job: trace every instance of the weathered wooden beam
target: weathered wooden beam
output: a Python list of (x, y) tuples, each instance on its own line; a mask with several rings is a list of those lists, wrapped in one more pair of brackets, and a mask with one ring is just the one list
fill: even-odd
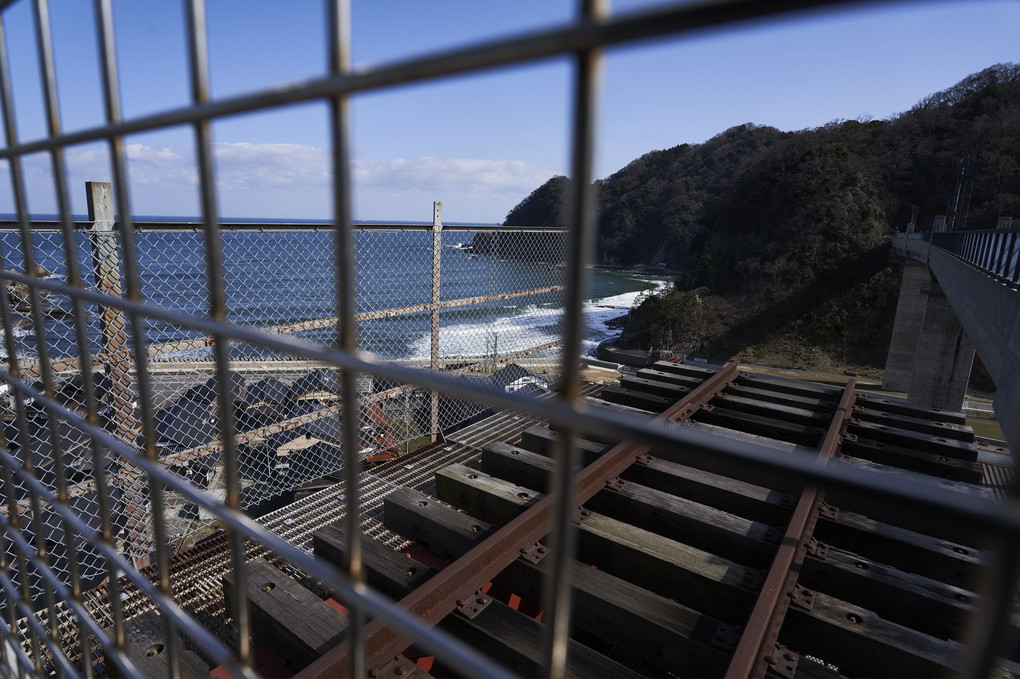
[[(748, 520), (690, 500), (621, 479), (616, 479), (586, 503), (585, 508), (697, 548), (755, 568), (767, 568), (773, 557), (780, 532), (779, 528)], [(552, 467), (552, 460), (539, 454), (518, 450), (504, 444), (492, 444), (483, 448), (481, 462), (482, 470), (495, 477), (545, 492)]]
[(771, 489), (657, 458), (651, 458), (638, 462), (623, 473), (621, 478), (695, 501), (752, 520), (757, 520), (770, 525), (785, 525), (796, 502), (796, 497), (788, 493)]
[(938, 478), (949, 479), (965, 483), (980, 484), (984, 473), (979, 463), (923, 450), (912, 449), (901, 446), (883, 443), (851, 435), (845, 439), (841, 450), (843, 454), (886, 465), (921, 473)]
[(873, 612), (817, 591), (812, 591), (810, 609), (792, 604), (780, 635), (780, 643), (802, 653), (809, 653), (837, 666), (843, 676), (915, 676), (938, 677), (954, 675), (963, 655), (964, 646), (960, 643), (935, 638), (887, 620)]
[[(169, 659), (169, 642), (162, 616), (156, 611), (149, 611), (125, 620), (124, 627), (126, 642), (125, 654), (145, 676), (160, 679), (164, 677), (168, 679), (172, 676), (188, 678), (201, 679), (209, 676), (210, 668), (200, 657), (185, 647), (182, 641), (178, 641), (178, 674), (172, 674)], [(112, 676), (116, 674), (117, 667), (109, 662), (104, 662), (107, 673)]]
[[(621, 473), (621, 478), (679, 496), (747, 518), (759, 520), (770, 525), (784, 525), (797, 499), (791, 494), (766, 488), (737, 479), (701, 470), (658, 457), (646, 456)], [(544, 426), (535, 426), (523, 431), (520, 448), (546, 456), (550, 455), (557, 434)], [(581, 439), (578, 443), (578, 449), (586, 460), (595, 458), (605, 450), (605, 445)], [(676, 451), (654, 451), (670, 454), (681, 457)]]
[(858, 405), (862, 407), (883, 412), (920, 419), (924, 419), (936, 422), (950, 423), (955, 425), (962, 426), (966, 424), (966, 418), (964, 414), (936, 409), (927, 409), (909, 405), (904, 401), (884, 398), (869, 394), (860, 394), (858, 398)]
[[(408, 557), (373, 539), (363, 539), (362, 546), (367, 577), (385, 585), (381, 591), (392, 597), (399, 598), (433, 576), (438, 571), (418, 562), (410, 563)], [(313, 532), (313, 551), (315, 556), (344, 569), (349, 543), (345, 524), (338, 522)]]
[[(346, 637), (347, 619), (342, 614), (278, 569), (261, 558), (246, 564), (246, 597), (251, 613), (251, 629), (255, 642), (285, 664), (294, 669), (304, 668)], [(240, 594), (235, 589), (233, 571), (223, 575), (224, 594), (227, 599), (227, 610), (235, 610), (232, 604), (234, 597)]]
[(863, 515), (840, 509), (835, 514), (822, 510), (813, 535), (821, 542), (903, 570), (915, 573), (956, 586), (971, 589), (975, 586), (986, 558), (982, 550), (953, 543), (875, 520)]
[(720, 407), (700, 410), (693, 419), (697, 422), (702, 422), (729, 429), (805, 446), (817, 446), (825, 432), (824, 428), (793, 423), (774, 417), (768, 417), (743, 413)]
[[(865, 499), (850, 496), (837, 490), (830, 490), (827, 496), (828, 503), (844, 510), (866, 515), (875, 520), (926, 535), (936, 536), (954, 543), (973, 545), (984, 537), (975, 531), (975, 525), (966, 521), (956, 521), (944, 516), (935, 518), (924, 515), (911, 514), (907, 516), (894, 505), (869, 502)], [(874, 472), (900, 476), (917, 481), (930, 481), (936, 483), (941, 491), (948, 493), (962, 493), (992, 500), (994, 496), (991, 489), (948, 479), (940, 479), (854, 457), (840, 456), (837, 462)]]
[(712, 368), (694, 366), (672, 361), (656, 361), (650, 368), (674, 374), (696, 378), (698, 380), (702, 380), (714, 374), (716, 370)]
[(968, 444), (974, 441), (973, 429), (969, 425), (950, 422), (937, 421), (927, 418), (895, 414), (858, 405), (854, 410), (854, 417), (862, 421), (894, 427), (905, 430), (918, 432), (945, 438), (958, 440)]
[[(658, 594), (666, 596), (729, 624), (740, 624), (752, 604), (761, 572), (602, 515), (592, 512), (582, 512), (584, 518), (578, 527), (579, 559)], [(456, 506), (473, 516), (495, 523), (504, 523), (542, 496), (537, 491), (503, 481), (462, 465), (452, 465), (436, 473), (436, 489), (440, 499)]]
[(704, 379), (704, 375), (694, 376), (661, 370), (654, 367), (642, 368), (635, 373), (637, 377), (665, 383), (673, 385), (677, 387), (684, 387), (691, 388), (695, 387)]
[[(473, 621), (459, 614), (450, 615), (442, 621), (441, 626), (471, 646), (523, 676), (540, 676), (543, 670), (540, 659), (542, 645), (547, 632), (545, 625), (497, 600), (493, 600)], [(639, 673), (569, 638), (565, 671), (566, 677), (642, 677)]]
[(936, 435), (902, 429), (886, 424), (880, 424), (852, 419), (846, 432), (853, 435), (860, 439), (866, 439), (925, 451), (968, 461), (977, 461), (978, 449), (971, 443)]
[(670, 382), (647, 378), (640, 376), (624, 376), (620, 378), (619, 383), (623, 388), (640, 393), (645, 393), (677, 400), (697, 385), (694, 379), (690, 385), (682, 386)]
[(828, 398), (832, 400), (834, 405), (838, 400), (842, 392), (842, 388), (838, 387), (785, 378), (771, 376), (758, 373), (742, 372), (737, 381), (737, 386), (744, 387), (744, 386), (791, 395), (824, 399)]
[[(544, 425), (535, 425), (522, 432), (520, 444), (521, 448), (546, 456), (551, 456), (558, 437), (556, 433)], [(608, 448), (607, 444), (586, 439), (579, 439), (577, 445), (583, 460), (587, 464), (602, 455)]]
[[(726, 660), (725, 630), (720, 628), (721, 623), (669, 599), (659, 596), (603, 571), (574, 562), (571, 579), (574, 589), (573, 627), (613, 644), (625, 647), (644, 661), (668, 672), (698, 676), (719, 675)], [(464, 553), (492, 529), (491, 525), (437, 502), (416, 491), (403, 489), (387, 496), (384, 502), (384, 524), (393, 532), (428, 543), (434, 552), (456, 557)], [(544, 566), (520, 557), (494, 581), (528, 601), (540, 601)]]
[(829, 396), (800, 396), (746, 386), (734, 385), (726, 393), (756, 400), (758, 401), (796, 407), (819, 412), (830, 412), (835, 404), (834, 399)]
[(712, 402), (713, 408), (724, 408), (731, 411), (780, 420), (787, 423), (803, 425), (810, 427), (824, 428), (828, 426), (830, 418), (829, 412), (804, 408), (797, 406), (784, 405), (728, 393), (717, 396)]
[[(497, 600), (493, 600), (472, 619), (457, 611), (443, 619), (439, 625), (471, 646), (512, 670), (527, 676), (536, 676), (542, 669), (539, 662), (541, 644), (545, 631), (541, 623)], [(417, 586), (438, 572), (370, 538), (363, 541), (367, 581), (369, 585), (398, 597), (408, 594)], [(597, 652), (571, 640), (566, 672), (571, 677), (612, 676), (638, 677), (636, 673)], [(327, 530), (317, 531), (314, 535), (316, 555), (341, 566), (345, 561), (347, 542), (345, 525), (335, 524)]]
[(809, 589), (822, 591), (856, 605), (866, 608), (891, 621), (939, 638), (961, 641), (968, 615), (976, 609), (980, 598), (971, 591), (889, 566), (829, 545), (823, 558), (809, 555), (805, 560), (798, 582)]
[(662, 396), (623, 387), (610, 385), (605, 387), (600, 394), (600, 398), (606, 401), (657, 413), (663, 412), (675, 402), (676, 398)]

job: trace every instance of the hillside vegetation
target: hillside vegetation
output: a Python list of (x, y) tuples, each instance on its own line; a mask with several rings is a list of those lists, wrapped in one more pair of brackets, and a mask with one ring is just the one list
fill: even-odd
[[(973, 191), (965, 228), (994, 228), (999, 216), (1020, 215), (1020, 65), (1000, 64), (970, 76), (949, 89), (927, 97), (912, 109), (889, 120), (838, 120), (815, 129), (787, 132), (750, 123), (729, 129), (702, 144), (686, 144), (646, 154), (597, 184), (600, 219), (597, 261), (607, 265), (636, 266), (663, 264), (675, 274), (675, 283), (661, 294), (649, 297), (634, 311), (620, 342), (626, 346), (670, 349), (722, 358), (738, 354), (745, 358), (801, 367), (882, 367), (896, 304), (899, 275), (888, 254), (888, 236), (906, 226), (916, 208), (918, 230), (929, 230), (934, 216), (947, 214), (963, 158), (973, 170)], [(554, 177), (507, 214), (506, 225), (559, 225), (565, 177)]]

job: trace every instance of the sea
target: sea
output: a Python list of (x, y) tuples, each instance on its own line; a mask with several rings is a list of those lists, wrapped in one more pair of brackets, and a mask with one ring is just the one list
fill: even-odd
[[(330, 224), (307, 220), (236, 220), (223, 220), (222, 241), (223, 272), (229, 318), (236, 323), (267, 329), (336, 315), (335, 246)], [(431, 314), (425, 309), (392, 317), (378, 311), (429, 304), (432, 297), (432, 232), (387, 230), (354, 232), (356, 311), (364, 316), (358, 325), (359, 348), (392, 360), (425, 360), (431, 352)], [(440, 315), (440, 355), (446, 359), (468, 359), (519, 352), (558, 340), (563, 316), (562, 292), (547, 292), (445, 308)], [(188, 314), (204, 314), (209, 307), (204, 235), (200, 229), (181, 231), (143, 230), (135, 233), (140, 282), (145, 301)], [(555, 263), (500, 257), (473, 253), (467, 248), (474, 234), (468, 230), (442, 232), (440, 300), (447, 301), (562, 285), (564, 270)], [(641, 296), (669, 284), (665, 277), (592, 268), (584, 316), (586, 327), (585, 352), (619, 332), (606, 324), (626, 313)], [(46, 295), (46, 338), (51, 358), (77, 355), (70, 300), (57, 295)], [(62, 240), (57, 232), (37, 230), (32, 237), (36, 261), (55, 279), (66, 280), (68, 270)], [(180, 325), (147, 319), (146, 335), (149, 345), (174, 342), (201, 334)], [(16, 350), (24, 361), (37, 356), (37, 332), (23, 312), (15, 317)], [(23, 269), (20, 234), (0, 228), (0, 246), (5, 268)], [(78, 234), (74, 249), (86, 287), (94, 286), (88, 234)], [(211, 349), (199, 348), (161, 354), (155, 360), (197, 360), (211, 357)], [(101, 351), (98, 308), (86, 308), (92, 352)], [(234, 342), (231, 354), (237, 358), (288, 358)], [(336, 329), (329, 327), (295, 333), (316, 342), (333, 343)], [(155, 216), (137, 217), (136, 221), (198, 222), (196, 218)], [(307, 225), (307, 230), (272, 230), (268, 225), (284, 221)], [(229, 230), (230, 222), (266, 224), (266, 230)], [(6, 349), (0, 341), (0, 354), (6, 359)], [(42, 221), (56, 216), (36, 215)], [(543, 353), (554, 356), (556, 348)]]

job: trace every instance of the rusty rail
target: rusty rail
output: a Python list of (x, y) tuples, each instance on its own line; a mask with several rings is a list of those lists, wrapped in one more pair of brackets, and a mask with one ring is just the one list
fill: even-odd
[[(543, 538), (548, 532), (554, 497), (548, 494), (486, 539), (401, 600), (398, 605), (434, 625), (452, 612), (457, 602), (473, 593), (503, 570), (519, 556), (522, 550)], [(581, 505), (606, 486), (606, 482), (617, 476), (652, 448), (649, 444), (624, 442), (616, 445), (578, 473), (575, 488), (576, 502)], [(676, 422), (686, 419), (736, 380), (738, 362), (732, 361), (655, 418), (655, 422)], [(365, 656), (368, 667), (380, 667), (408, 648), (413, 641), (373, 620), (366, 628)], [(330, 650), (294, 677), (300, 678), (348, 676), (349, 647), (346, 641)]]
[[(731, 660), (725, 676), (730, 679), (749, 677), (764, 677), (769, 664), (775, 662), (772, 651), (778, 638), (779, 632), (792, 599), (800, 566), (803, 562), (818, 515), (818, 509), (824, 497), (824, 492), (816, 487), (808, 487), (803, 492), (792, 514), (783, 538)], [(825, 466), (836, 451), (851, 415), (856, 398), (855, 379), (850, 378), (817, 453), (817, 464)]]

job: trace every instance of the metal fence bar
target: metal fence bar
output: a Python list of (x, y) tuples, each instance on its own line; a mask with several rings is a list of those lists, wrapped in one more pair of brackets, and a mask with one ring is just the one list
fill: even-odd
[[(9, 165), (13, 196), (18, 216), (22, 255), (28, 275), (34, 280), (37, 273), (28, 220), (24, 178), (19, 157), (12, 159)], [(8, 145), (17, 143), (17, 136), (4, 25), (0, 23), (0, 80), (4, 122)], [(34, 536), (36, 557), (45, 565), (47, 547), (41, 521), (41, 505), (34, 488), (28, 491), (29, 510), (26, 515)], [(31, 559), (27, 549), (20, 545), (15, 550), (18, 557), (22, 590), (21, 603), (33, 600), (29, 584), (29, 563)], [(36, 341), (44, 393), (48, 396), (53, 396), (53, 381), (49, 357), (44, 341)], [(31, 438), (27, 428), (27, 415), (24, 401), (18, 398), (16, 405), (19, 444), (26, 450), (31, 450)], [(32, 286), (30, 279), (28, 286), (33, 322), (41, 326), (43, 322), (39, 291)], [(39, 628), (34, 628), (31, 643), (37, 673), (42, 669)], [(43, 594), (50, 619), (55, 619), (53, 590), (46, 589)], [(59, 444), (59, 433), (56, 429), (56, 422), (50, 420), (47, 427), (53, 444)], [(24, 466), (31, 474), (34, 469), (33, 455), (24, 455)], [(17, 375), (19, 371), (16, 361), (10, 363), (12, 375)], [(2, 304), (9, 305), (9, 299), (4, 299)], [(19, 536), (8, 534), (11, 540)]]
[[(574, 81), (571, 150), (571, 182), (566, 200), (571, 230), (571, 245), (567, 258), (566, 289), (560, 395), (573, 406), (581, 402), (579, 356), (584, 332), (583, 304), (588, 288), (587, 266), (593, 259), (597, 226), (592, 172), (594, 152), (595, 117), (602, 70), (602, 54), (600, 49), (577, 49), (574, 55)], [(555, 459), (550, 487), (553, 491), (554, 505), (550, 524), (551, 562), (543, 582), (544, 621), (547, 631), (542, 650), (542, 662), (549, 676), (555, 679), (563, 677), (566, 669), (567, 639), (572, 601), (571, 566), (577, 547), (576, 529), (573, 524), (573, 512), (577, 502), (574, 478), (577, 461), (576, 430), (568, 426), (558, 429)], [(608, 18), (608, 3), (604, 0), (581, 0), (578, 4), (580, 20), (586, 24), (599, 24)]]
[[(61, 130), (55, 68), (48, 2), (44, 0), (35, 0), (34, 9), (39, 63), (43, 86), (47, 133), (51, 136), (59, 135)], [(60, 216), (68, 283), (73, 286), (81, 286), (81, 274), (75, 246), (71, 221), (64, 148), (54, 148), (50, 153), (57, 205)], [(48, 418), (58, 501), (66, 503), (67, 472), (59, 423), (55, 418)], [(63, 528), (63, 546), (67, 557), (71, 591), (63, 600), (79, 601), (82, 593), (79, 570), (78, 554), (71, 532), (65, 524)], [(77, 346), (80, 353), (88, 351), (88, 337), (85, 322), (85, 310), (80, 300), (71, 299), (71, 309)], [(59, 624), (53, 603), (49, 603), (51, 635), (56, 639), (59, 633)], [(88, 636), (79, 618), (79, 640), (84, 649), (88, 649)], [(48, 568), (46, 552), (40, 556), (43, 568)], [(43, 372), (52, 387), (53, 371)], [(25, 455), (26, 459), (32, 456), (30, 449)], [(22, 577), (29, 577), (23, 572)]]
[[(206, 279), (208, 284), (210, 318), (221, 323), (228, 319), (224, 267), (216, 201), (210, 119), (195, 119), (194, 126), (196, 155), (199, 174), (200, 202), (205, 228)], [(225, 490), (224, 505), (236, 511), (240, 509), (240, 485), (233, 411), (233, 390), (230, 371), (229, 338), (219, 333), (213, 333), (216, 340), (214, 346), (217, 386), (218, 421), (224, 447), (223, 461)], [(200, 0), (187, 0), (187, 31), (189, 51), (190, 79), (193, 105), (199, 106), (210, 101), (208, 52), (204, 2)], [(244, 596), (238, 596), (231, 614), (238, 630), (237, 655), (242, 664), (251, 665), (250, 615)], [(244, 544), (245, 536), (241, 531), (230, 529), (231, 561), (237, 592), (247, 592)]]
[[(335, 242), (335, 258), (338, 275), (337, 302), (337, 326), (339, 347), (351, 355), (357, 351), (357, 318), (355, 312), (356, 289), (351, 207), (350, 148), (350, 109), (348, 96), (339, 95), (331, 100), (331, 134), (333, 145), (333, 209), (336, 225)], [(358, 417), (359, 404), (356, 389), (357, 373), (346, 369), (342, 375), (342, 392), (345, 494), (347, 498), (346, 533), (348, 537), (347, 574), (353, 588), (362, 590), (365, 586), (362, 547), (360, 477), (361, 468)], [(351, 20), (350, 3), (346, 0), (333, 0), (329, 5), (329, 73), (342, 77), (349, 74), (351, 66)], [(349, 629), (350, 651), (348, 661), (354, 676), (365, 676), (367, 671), (365, 656), (365, 612), (356, 599), (350, 603)]]
[[(0, 88), (8, 144), (0, 153), (10, 164), (24, 272), (0, 269), (0, 280), (26, 286), (40, 360), (29, 370), (20, 369), (8, 300), (0, 304), (9, 363), (0, 380), (11, 388), (21, 458), (0, 446), (8, 513), (0, 519), (0, 534), (12, 547), (21, 582), (0, 570), (12, 630), (15, 610), (23, 614), (33, 660), (13, 651), (21, 672), (44, 674), (47, 652), (60, 672), (75, 673), (59, 641), (55, 594), (67, 599), (87, 666), (89, 638), (95, 636), (106, 655), (127, 674), (138, 673), (127, 657), (122, 612), (114, 601), (112, 636), (101, 629), (80, 600), (79, 566), (70, 535), (87, 536), (106, 564), (111, 594), (117, 591), (120, 572), (149, 599), (165, 606), (171, 670), (179, 670), (177, 628), (238, 675), (251, 676), (247, 610), (241, 603), (232, 613), (238, 626), (237, 658), (173, 601), (169, 580), (163, 492), (178, 492), (223, 521), (230, 531), (232, 565), (240, 591), (244, 591), (244, 541), (251, 538), (336, 588), (355, 611), (348, 666), (359, 674), (365, 669), (359, 617), (364, 611), (449, 657), (451, 665), (468, 674), (503, 674), (494, 664), (398, 609), (362, 583), (359, 549), (354, 548), (346, 572), (325, 566), (241, 514), (240, 434), (235, 431), (230, 347), (247, 345), (326, 363), (342, 370), (341, 397), (349, 534), (358, 537), (358, 409), (383, 393), (357, 398), (357, 375), (370, 373), (410, 388), (487, 403), (545, 418), (565, 434), (557, 458), (558, 503), (551, 515), (556, 544), (553, 572), (561, 572), (573, 554), (569, 512), (576, 501), (571, 466), (573, 432), (578, 429), (689, 449), (692, 461), (713, 469), (733, 465), (761, 472), (763, 480), (780, 478), (847, 489), (882, 503), (901, 505), (904, 513), (933, 513), (1004, 539), (1020, 536), (1020, 515), (1013, 500), (1003, 509), (973, 498), (946, 498), (935, 485), (892, 481), (838, 465), (817, 469), (798, 459), (747, 443), (717, 440), (698, 432), (668, 430), (615, 412), (587, 413), (575, 388), (582, 322), (580, 312), (594, 226), (590, 185), (595, 89), (599, 52), (609, 45), (828, 4), (806, 0), (766, 3), (738, 0), (662, 8), (631, 17), (609, 18), (595, 0), (583, 3), (580, 20), (568, 26), (354, 73), (349, 72), (349, 9), (344, 1), (331, 4), (330, 74), (303, 84), (219, 101), (209, 100), (204, 8), (199, 0), (186, 3), (193, 103), (185, 108), (126, 121), (120, 117), (112, 36), (112, 13), (108, 0), (95, 0), (108, 121), (103, 125), (69, 135), (60, 131), (47, 3), (35, 2), (37, 40), (47, 107), (47, 138), (21, 145), (16, 136), (3, 25), (0, 17)], [(492, 301), (504, 293), (441, 301), (434, 283), (430, 304), (389, 307), (383, 316), (356, 315), (348, 176), (347, 97), (357, 92), (564, 54), (577, 54), (571, 205), (573, 215), (563, 339), (538, 346), (564, 345), (562, 399), (540, 404), (442, 373), (438, 341), (443, 309)], [(222, 225), (218, 220), (209, 132), (211, 121), (227, 115), (322, 99), (331, 104), (334, 215), (337, 271), (336, 316), (259, 329), (229, 322), (222, 232), (301, 231), (309, 226)], [(212, 348), (226, 489), (223, 501), (168, 470), (155, 450), (154, 406), (146, 322), (156, 320), (205, 334)], [(169, 224), (136, 227), (131, 221), (122, 136), (183, 123), (194, 126), (203, 222), (192, 226)], [(115, 255), (106, 236), (98, 249), (99, 291), (83, 288), (75, 247), (78, 224), (71, 219), (62, 152), (69, 144), (101, 140), (109, 143), (117, 197), (126, 297), (110, 283), (102, 288)], [(190, 230), (204, 237), (208, 310), (184, 310), (142, 300), (135, 233)], [(125, 357), (124, 327), (110, 331), (109, 320), (129, 317), (145, 454), (141, 456), (133, 439), (137, 424), (122, 418), (119, 437), (101, 427), (85, 309), (87, 303), (103, 308), (106, 348), (97, 357), (102, 364)], [(102, 445), (118, 460), (119, 484), (148, 483), (160, 583), (151, 583), (116, 547)], [(26, 205), (20, 157), (38, 151), (51, 152), (60, 217), (50, 231), (61, 241), (68, 271), (65, 283), (39, 277), (33, 235), (47, 233), (45, 225), (32, 229)], [(431, 320), (429, 372), (358, 352), (356, 324), (428, 311)], [(102, 517), (99, 532), (68, 505), (74, 485), (67, 479), (59, 421), (84, 434), (94, 457), (93, 475)], [(570, 583), (555, 577), (545, 587), (549, 595), (545, 660), (551, 677), (563, 674)], [(77, 358), (51, 359), (41, 301), (47, 291), (69, 300)], [(34, 464), (27, 412), (29, 399), (44, 412), (56, 476), (55, 491)], [(69, 587), (50, 557), (41, 526), (43, 510), (51, 510), (64, 527), (72, 581)], [(976, 628), (984, 640), (972, 646), (977, 671), (987, 670), (1004, 623), (1003, 611), (990, 609)], [(66, 407), (56, 396), (56, 372), (80, 370), (86, 413)], [(989, 269), (1004, 236), (953, 235), (958, 245)], [(437, 274), (442, 230), (484, 231), (492, 227), (443, 227), (370, 225), (363, 231), (431, 231)], [(47, 627), (37, 615), (28, 579), (33, 572), (43, 580)], [(336, 325), (339, 348), (293, 335)], [(1015, 573), (1004, 567), (992, 579), (998, 594), (1009, 590)], [(34, 533), (35, 546), (21, 534), (24, 509)], [(431, 431), (439, 430), (438, 406), (430, 404)], [(121, 390), (116, 415), (126, 419), (124, 394)], [(520, 294), (545, 294), (560, 286), (544, 286)], [(7, 660), (9, 631), (4, 631), (0, 652)], [(138, 538), (128, 537), (128, 546), (138, 558)], [(122, 389), (129, 384), (126, 370), (115, 381)], [(24, 486), (27, 499), (18, 500), (15, 486)], [(26, 384), (40, 376), (41, 390)], [(10, 565), (4, 549), (0, 566)]]

